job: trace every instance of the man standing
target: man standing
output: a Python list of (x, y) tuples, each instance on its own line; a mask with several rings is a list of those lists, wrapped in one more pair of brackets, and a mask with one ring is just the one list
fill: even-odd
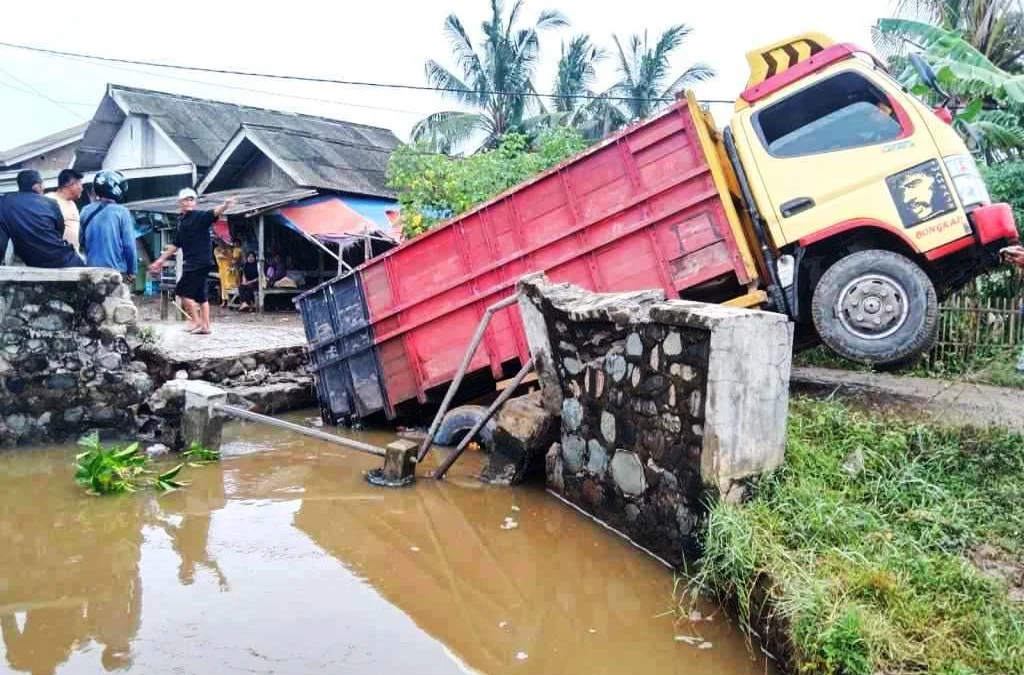
[(13, 244), (14, 252), (26, 266), (51, 268), (80, 267), (86, 265), (70, 244), (62, 239), (64, 224), (63, 217), (57, 203), (43, 196), (43, 183), (40, 174), (33, 170), (24, 170), (17, 175), (18, 192), (4, 197), (0, 202), (0, 256), (6, 251), (9, 242)]
[(135, 242), (135, 221), (129, 210), (120, 203), (125, 200), (127, 189), (126, 180), (120, 172), (106, 170), (96, 173), (93, 184), (97, 200), (84, 208), (81, 214), (80, 237), (89, 267), (102, 267), (114, 269), (120, 272), (126, 283), (131, 283), (136, 273), (138, 261)]
[(76, 203), (81, 197), (83, 190), (82, 180), (83, 175), (72, 169), (65, 169), (58, 174), (58, 187), (56, 191), (45, 195), (57, 202), (64, 219), (64, 231), (63, 236), (64, 240), (70, 243), (77, 253), (81, 252), (79, 237), (79, 211)]
[(181, 214), (174, 241), (148, 269), (151, 274), (158, 274), (167, 260), (181, 248), (183, 255), (182, 274), (175, 291), (176, 295), (183, 298), (186, 311), (191, 320), (191, 325), (185, 330), (194, 334), (210, 334), (210, 308), (208, 298), (208, 274), (214, 268), (212, 226), (235, 202), (232, 197), (211, 211), (196, 210), (197, 193), (189, 187), (179, 191), (178, 204)]

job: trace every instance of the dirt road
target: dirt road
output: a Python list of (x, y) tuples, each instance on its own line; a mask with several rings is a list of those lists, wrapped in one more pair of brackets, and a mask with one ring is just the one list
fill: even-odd
[(795, 367), (791, 379), (792, 392), (819, 396), (837, 396), (874, 410), (896, 410), (901, 413), (942, 422), (980, 426), (1003, 426), (1015, 431), (1024, 432), (1024, 389), (998, 387), (954, 381), (874, 373), (837, 370), (815, 367)]

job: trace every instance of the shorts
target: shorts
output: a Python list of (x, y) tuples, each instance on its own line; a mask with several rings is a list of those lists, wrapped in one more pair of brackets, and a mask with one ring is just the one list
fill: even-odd
[(182, 275), (177, 284), (175, 290), (175, 295), (190, 299), (200, 304), (207, 303), (209, 298), (208, 291), (208, 275), (210, 268), (203, 268), (203, 269), (183, 271)]

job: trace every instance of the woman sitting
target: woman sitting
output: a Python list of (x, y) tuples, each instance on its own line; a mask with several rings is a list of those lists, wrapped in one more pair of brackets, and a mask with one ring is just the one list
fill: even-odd
[(255, 297), (259, 280), (257, 261), (255, 252), (248, 252), (242, 271), (242, 280), (238, 287), (241, 303), (239, 307), (240, 311), (245, 311), (251, 308), (255, 303)]

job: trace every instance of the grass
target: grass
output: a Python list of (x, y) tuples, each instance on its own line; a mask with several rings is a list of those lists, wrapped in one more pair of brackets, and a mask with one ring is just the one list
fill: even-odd
[(743, 624), (763, 627), (764, 617), (788, 642), (785, 648), (793, 672), (868, 675), (875, 673), (998, 674), (1024, 673), (1024, 604), (1011, 603), (1004, 582), (984, 575), (968, 559), (969, 553), (984, 543), (1024, 561), (1024, 437), (993, 430), (949, 430), (897, 420), (870, 419), (837, 403), (820, 403), (800, 399), (792, 403), (786, 465), (755, 485), (753, 500), (741, 507), (717, 503), (709, 515), (702, 566), (691, 580), (681, 607), (685, 612), (698, 591), (709, 592), (736, 607)]

